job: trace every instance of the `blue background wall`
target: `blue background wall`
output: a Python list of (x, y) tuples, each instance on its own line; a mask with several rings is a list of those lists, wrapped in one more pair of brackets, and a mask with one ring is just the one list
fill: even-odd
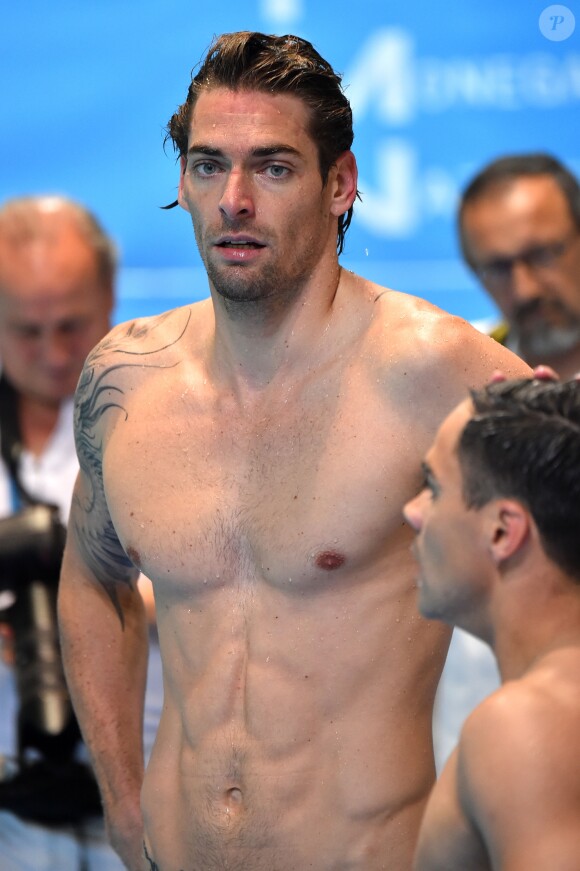
[(494, 308), (459, 262), (453, 217), (458, 192), (474, 171), (498, 154), (523, 150), (550, 150), (580, 172), (580, 9), (575, 1), (566, 4), (576, 15), (577, 28), (566, 40), (554, 41), (540, 32), (539, 17), (549, 4), (532, 0), (466, 0), (437, 4), (425, 0), (403, 3), (374, 0), (262, 0), (242, 4), (226, 0), (214, 5), (174, 0), (56, 2), (24, 1), (3, 11), (0, 33), (0, 197), (30, 192), (65, 192), (92, 207), (119, 243), (122, 256), (117, 319), (156, 312), (207, 295), (207, 285), (195, 247), (188, 216), (182, 210), (160, 211), (159, 206), (175, 199), (178, 172), (172, 150), (163, 151), (164, 125), (186, 93), (191, 71), (216, 33), (239, 29), (293, 32), (310, 39), (343, 75), (355, 113), (355, 145), (364, 197), (348, 235), (343, 264), (384, 285), (421, 295), (472, 320), (493, 316)]

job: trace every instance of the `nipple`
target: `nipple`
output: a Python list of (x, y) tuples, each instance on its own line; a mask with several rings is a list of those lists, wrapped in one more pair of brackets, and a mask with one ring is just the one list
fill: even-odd
[(126, 551), (128, 557), (132, 561), (136, 568), (140, 569), (142, 568), (141, 563), (141, 557), (138, 551), (133, 546), (129, 546)]
[(328, 551), (324, 551), (318, 554), (315, 561), (317, 566), (322, 569), (329, 571), (334, 570), (342, 566), (345, 562), (345, 557), (343, 554), (330, 550)]

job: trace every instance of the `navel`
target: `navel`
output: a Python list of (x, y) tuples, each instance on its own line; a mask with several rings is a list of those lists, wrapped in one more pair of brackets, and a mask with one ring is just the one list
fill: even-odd
[(240, 789), (236, 787), (227, 790), (226, 797), (228, 802), (237, 804), (241, 804), (242, 800), (242, 793)]

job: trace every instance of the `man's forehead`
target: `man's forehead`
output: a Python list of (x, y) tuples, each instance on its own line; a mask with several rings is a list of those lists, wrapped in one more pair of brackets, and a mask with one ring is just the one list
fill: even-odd
[(564, 194), (555, 180), (549, 175), (537, 175), (533, 176), (520, 176), (496, 183), (466, 206), (465, 217), (477, 217), (479, 221), (487, 219), (491, 226), (498, 226), (503, 212), (509, 221), (542, 221), (556, 216), (563, 220), (572, 219), (569, 205)]
[(15, 310), (25, 311), (45, 305), (49, 302), (69, 305), (84, 294), (93, 294), (101, 285), (106, 289), (101, 280), (95, 251), (76, 229), (68, 228), (63, 233), (52, 237), (39, 237), (17, 247), (0, 244), (0, 300)]
[(250, 133), (253, 127), (258, 131), (288, 129), (298, 134), (307, 130), (308, 110), (305, 103), (299, 98), (290, 94), (272, 94), (257, 90), (242, 89), (238, 90), (216, 87), (202, 91), (193, 109), (190, 125), (190, 141), (201, 130), (207, 135), (219, 131), (227, 130), (229, 124), (233, 123), (247, 127)]

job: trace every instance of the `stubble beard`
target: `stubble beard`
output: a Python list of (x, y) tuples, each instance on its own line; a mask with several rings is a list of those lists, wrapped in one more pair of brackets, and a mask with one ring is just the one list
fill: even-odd
[(226, 310), (232, 315), (240, 317), (259, 311), (264, 315), (271, 314), (287, 308), (299, 297), (312, 274), (320, 254), (314, 245), (300, 252), (301, 258), (294, 257), (265, 264), (260, 267), (253, 264), (247, 266), (235, 264), (218, 264), (210, 258), (196, 229), (196, 239), (211, 285), (224, 302)]

